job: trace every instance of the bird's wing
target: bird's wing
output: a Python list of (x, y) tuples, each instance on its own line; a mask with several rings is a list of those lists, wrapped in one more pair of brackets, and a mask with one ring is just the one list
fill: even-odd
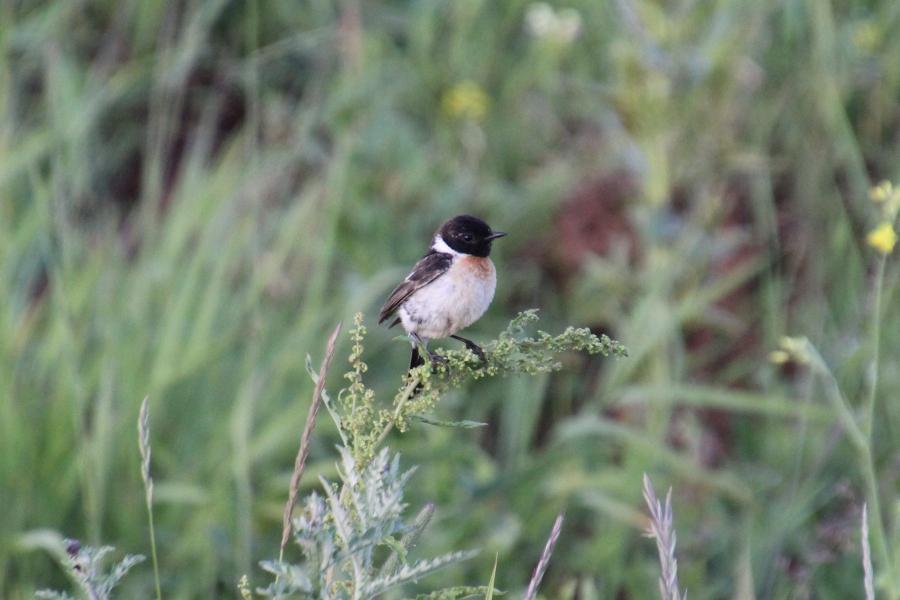
[(411, 295), (423, 287), (431, 283), (440, 276), (447, 272), (452, 262), (452, 255), (432, 250), (418, 261), (409, 275), (391, 293), (379, 312), (379, 324), (390, 318)]

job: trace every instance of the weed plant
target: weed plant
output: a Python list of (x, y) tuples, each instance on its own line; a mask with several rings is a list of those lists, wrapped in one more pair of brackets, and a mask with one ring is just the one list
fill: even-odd
[[(436, 390), (458, 375), (465, 379), (436, 405), (393, 404), (409, 349), (382, 330), (368, 333), (365, 385), (380, 400), (371, 424), (350, 441), (374, 455), (380, 435), (405, 464), (422, 466), (403, 494), (410, 507), (438, 507), (416, 555), (428, 558), (471, 547), (483, 552), (422, 579), (436, 590), (469, 582), (524, 595), (557, 514), (567, 517), (538, 593), (561, 600), (656, 596), (659, 567), (652, 543), (638, 541), (647, 520), (639, 510), (642, 475), (667, 488), (678, 520), (678, 583), (695, 599), (845, 598), (861, 596), (860, 510), (866, 503), (872, 596), (896, 599), (900, 583), (897, 467), (900, 420), (900, 312), (893, 185), (900, 177), (900, 8), (893, 0), (617, 1), (526, 2), (246, 1), (35, 0), (0, 4), (0, 543), (0, 598), (31, 599), (39, 587), (66, 589), (70, 582), (53, 560), (63, 531), (95, 549), (108, 542), (149, 559), (119, 582), (119, 597), (151, 597), (154, 587), (148, 517), (152, 518), (163, 598), (231, 597), (244, 574), (251, 592), (264, 580), (256, 560), (277, 554), (302, 418), (314, 392), (301, 356), (359, 310), (371, 316), (446, 216), (470, 211), (512, 234), (494, 255), (499, 279), (494, 305), (468, 335), (489, 341), (522, 309), (539, 305), (545, 330), (588, 327), (627, 342), (629, 360), (607, 361), (566, 352), (559, 372), (476, 378), (474, 366), (428, 377)], [(345, 444), (331, 419), (318, 419), (295, 498), (322, 492), (319, 476), (340, 483), (333, 447)], [(151, 513), (133, 432), (144, 396), (151, 397), (153, 436)], [(334, 376), (320, 384), (334, 390), (351, 383)], [(341, 339), (336, 354), (345, 357), (354, 341)]]
[[(287, 532), (302, 552), (302, 561), (294, 564), (284, 559), (284, 535), (278, 560), (261, 561), (261, 568), (275, 577), (271, 584), (258, 590), (259, 596), (280, 599), (351, 600), (375, 598), (451, 564), (476, 557), (477, 551), (455, 551), (427, 559), (410, 560), (409, 555), (434, 515), (434, 505), (426, 505), (410, 523), (404, 522), (404, 492), (415, 469), (400, 470), (400, 456), (382, 446), (392, 426), (403, 431), (420, 410), (431, 410), (444, 393), (463, 385), (467, 379), (522, 373), (534, 375), (560, 369), (559, 353), (581, 350), (593, 354), (628, 356), (624, 346), (605, 335), (598, 337), (586, 329), (569, 328), (556, 337), (540, 331), (534, 337), (526, 335), (526, 327), (538, 320), (534, 310), (518, 314), (496, 341), (486, 346), (484, 363), (472, 353), (445, 352), (445, 363), (424, 365), (407, 373), (390, 409), (379, 408), (374, 392), (366, 387), (363, 376), (369, 370), (363, 359), (365, 331), (362, 314), (356, 314), (351, 335), (350, 371), (344, 377), (350, 382), (333, 403), (323, 385), (341, 328), (336, 327), (327, 344), (323, 366), (317, 374), (308, 369), (316, 388), (294, 469), (285, 513)], [(322, 493), (311, 493), (299, 508), (299, 516), (293, 517), (298, 483), (304, 469), (310, 439), (320, 401), (328, 408), (343, 444), (337, 448), (340, 454), (339, 485), (320, 477)], [(77, 581), (89, 600), (111, 600), (113, 589), (132, 566), (143, 560), (143, 556), (128, 556), (105, 575), (99, 564), (112, 547), (95, 549), (67, 540), (67, 557), (62, 566)], [(149, 404), (145, 397), (138, 417), (138, 442), (145, 493), (157, 596), (161, 596), (153, 515)], [(457, 586), (440, 589), (416, 597), (449, 600), (494, 594), (493, 581), (488, 586)], [(533, 599), (561, 530), (560, 516), (528, 588)], [(237, 586), (244, 598), (254, 598), (245, 575)], [(65, 599), (71, 597), (62, 592), (42, 591), (40, 597)], [(468, 428), (472, 424), (439, 423), (446, 426)]]
[[(449, 565), (477, 556), (477, 551), (456, 551), (429, 559), (409, 560), (409, 555), (434, 515), (434, 505), (426, 505), (412, 522), (404, 523), (404, 492), (415, 469), (400, 471), (400, 456), (381, 446), (393, 425), (402, 430), (420, 407), (419, 396), (425, 397), (424, 406), (431, 410), (443, 394), (464, 383), (468, 373), (478, 377), (518, 371), (532, 375), (561, 368), (554, 358), (558, 352), (577, 350), (627, 357), (625, 346), (608, 338), (572, 328), (555, 337), (540, 331), (535, 338), (524, 335), (525, 326), (537, 320), (536, 311), (526, 311), (513, 319), (497, 341), (488, 345), (484, 361), (473, 355), (446, 353), (442, 362), (426, 364), (407, 373), (390, 409), (378, 409), (374, 392), (366, 387), (363, 375), (369, 370), (363, 359), (365, 331), (362, 314), (356, 314), (351, 335), (350, 371), (343, 377), (351, 383), (339, 393), (333, 405), (323, 384), (334, 355), (340, 324), (328, 340), (321, 370), (314, 374), (307, 356), (308, 370), (316, 388), (296, 461), (285, 511), (285, 528), (278, 560), (261, 561), (260, 566), (274, 577), (272, 584), (257, 590), (260, 597), (329, 600), (373, 599)], [(341, 457), (340, 486), (319, 477), (325, 495), (311, 493), (300, 508), (300, 516), (293, 517), (296, 496), (320, 402), (328, 408), (344, 445), (338, 447)], [(682, 600), (688, 597), (679, 586), (671, 487), (663, 504), (657, 497), (649, 478), (644, 474), (643, 494), (650, 513), (648, 535), (656, 540), (660, 564), (659, 593), (662, 600)], [(144, 556), (127, 556), (107, 574), (101, 567), (103, 557), (114, 549), (82, 547), (76, 540), (66, 540), (64, 567), (89, 600), (109, 600), (115, 587), (132, 566), (144, 560)], [(774, 362), (808, 365), (832, 378), (833, 401), (860, 452), (861, 469), (872, 472), (871, 454), (856, 421), (820, 355), (804, 338), (785, 338), (771, 357)], [(152, 505), (153, 481), (150, 472), (151, 447), (148, 402), (145, 397), (137, 423), (142, 476), (146, 495), (156, 591), (160, 595)], [(563, 515), (558, 516), (525, 593), (526, 600), (534, 599), (562, 529)], [(862, 505), (861, 543), (865, 598), (875, 598), (867, 504)], [(439, 589), (416, 598), (452, 599), (493, 596), (497, 562), (487, 587), (458, 586)], [(882, 565), (889, 570), (892, 550), (888, 544), (880, 517), (874, 527)], [(284, 560), (284, 541), (290, 535), (303, 554), (300, 564)], [(246, 574), (237, 587), (245, 600), (253, 599)], [(37, 597), (68, 599), (67, 593), (41, 589)], [(439, 422), (422, 418), (426, 423), (465, 428), (484, 424)], [(877, 502), (880, 493), (872, 476), (863, 478), (872, 487), (866, 491)], [(893, 595), (893, 576), (889, 571), (883, 583), (889, 597)]]

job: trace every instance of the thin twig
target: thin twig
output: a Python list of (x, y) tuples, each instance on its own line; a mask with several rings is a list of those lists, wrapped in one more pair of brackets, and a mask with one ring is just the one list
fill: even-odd
[(291, 532), (291, 518), (299, 490), (299, 485), (308, 455), (311, 435), (321, 402), (326, 376), (331, 364), (335, 350), (336, 342), (343, 324), (339, 322), (332, 333), (326, 345), (325, 354), (315, 386), (311, 404), (301, 439), (290, 483), (288, 500), (285, 506), (283, 517), (283, 529), (278, 561), (283, 561), (283, 554)]
[(539, 561), (535, 568), (525, 595), (523, 600), (532, 600), (536, 597), (539, 585), (548, 567), (552, 553), (560, 535), (562, 525), (564, 518), (564, 514), (560, 513), (557, 517), (552, 528), (550, 535), (546, 543)]

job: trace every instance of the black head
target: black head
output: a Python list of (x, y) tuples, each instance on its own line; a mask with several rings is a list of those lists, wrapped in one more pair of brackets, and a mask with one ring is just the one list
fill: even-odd
[(478, 218), (470, 215), (459, 215), (445, 222), (439, 229), (438, 234), (450, 248), (458, 252), (481, 257), (486, 257), (490, 255), (492, 241), (507, 234), (501, 232), (493, 231), (485, 222)]

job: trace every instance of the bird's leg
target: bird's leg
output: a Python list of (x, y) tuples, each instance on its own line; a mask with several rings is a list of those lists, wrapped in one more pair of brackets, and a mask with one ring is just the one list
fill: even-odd
[(484, 363), (488, 363), (484, 352), (482, 348), (470, 340), (457, 335), (451, 335), (450, 337), (464, 343), (467, 349), (474, 353)]
[(435, 367), (437, 364), (444, 364), (447, 362), (447, 358), (433, 352), (428, 352), (429, 359)]
[(425, 363), (420, 356), (428, 356), (429, 360), (434, 364), (446, 362), (446, 358), (427, 350), (427, 339), (422, 338), (416, 333), (411, 332), (408, 334), (413, 347), (413, 355), (410, 369)]
[(425, 363), (421, 356), (418, 346), (414, 345), (413, 344), (409, 368), (409, 371)]

